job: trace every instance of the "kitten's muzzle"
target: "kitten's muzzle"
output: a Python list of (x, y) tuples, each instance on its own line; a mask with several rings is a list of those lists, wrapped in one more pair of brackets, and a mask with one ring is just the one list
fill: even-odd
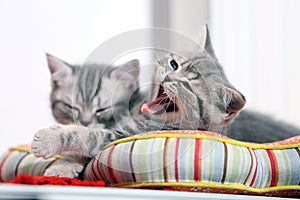
[(141, 112), (148, 112), (154, 114), (160, 114), (164, 112), (176, 112), (178, 111), (178, 107), (174, 98), (175, 97), (169, 97), (167, 93), (165, 91), (163, 86), (161, 84), (159, 90), (157, 97), (154, 101), (147, 103), (143, 104), (141, 108)]

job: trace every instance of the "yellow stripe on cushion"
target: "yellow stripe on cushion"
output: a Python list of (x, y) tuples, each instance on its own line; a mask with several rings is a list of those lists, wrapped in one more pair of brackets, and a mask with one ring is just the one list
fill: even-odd
[[(143, 134), (133, 136), (117, 140), (106, 145), (105, 149), (111, 146), (135, 140), (141, 140), (153, 138), (187, 138), (191, 139), (191, 138), (195, 139), (197, 138), (199, 139), (212, 140), (229, 144), (255, 149), (264, 149), (279, 150), (283, 149), (300, 147), (300, 136), (295, 139), (294, 138), (285, 140), (280, 142), (261, 144), (244, 142), (228, 138), (228, 137), (223, 136), (220, 134), (212, 133), (212, 132), (192, 130), (191, 131), (181, 130), (174, 130), (170, 131), (154, 131)], [(294, 142), (296, 143), (293, 143), (287, 144), (289, 140)]]

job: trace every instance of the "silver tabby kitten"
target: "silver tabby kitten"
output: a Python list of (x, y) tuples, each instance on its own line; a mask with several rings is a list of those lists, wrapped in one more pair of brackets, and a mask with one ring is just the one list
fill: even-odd
[(117, 139), (148, 131), (166, 129), (191, 129), (208, 130), (222, 133), (236, 139), (257, 142), (266, 142), (283, 139), (297, 134), (296, 129), (289, 129), (289, 125), (285, 130), (288, 132), (278, 133), (264, 129), (260, 130), (253, 126), (261, 120), (263, 121), (258, 127), (274, 126), (277, 122), (273, 121), (269, 118), (247, 111), (242, 112), (238, 115), (245, 104), (245, 99), (243, 95), (231, 85), (227, 79), (221, 66), (217, 60), (211, 44), (209, 34), (207, 29), (207, 37), (205, 47), (205, 51), (201, 52), (194, 51), (183, 56), (166, 53), (158, 62), (153, 77), (153, 83), (149, 100), (136, 105), (135, 109), (139, 111), (132, 117), (123, 118), (119, 125), (108, 129), (94, 129), (81, 126), (69, 126), (67, 127), (60, 125), (41, 130), (37, 132), (32, 143), (32, 152), (37, 156), (48, 158), (56, 154), (67, 151), (73, 151), (89, 157), (95, 156), (106, 144)]
[(51, 55), (47, 54), (48, 67), (51, 73), (51, 81), (52, 85), (51, 98), (52, 111), (53, 115), (58, 122), (62, 124), (71, 124), (75, 122), (83, 126), (108, 128), (114, 125), (116, 118), (121, 117), (128, 109), (129, 99), (132, 93), (138, 89), (139, 61), (137, 60), (133, 60), (117, 67), (107, 67), (103, 65), (96, 64), (92, 64), (82, 67), (70, 65)]
[[(138, 78), (140, 69), (138, 60), (133, 60), (121, 65), (117, 67), (109, 67), (99, 64), (90, 64), (82, 67), (71, 65), (51, 55), (47, 54), (48, 67), (51, 74), (51, 83), (52, 87), (51, 96), (51, 104), (53, 116), (60, 124), (67, 125), (62, 128), (68, 130), (68, 126), (75, 123), (81, 126), (85, 126), (95, 128), (109, 128), (114, 126), (118, 120), (128, 114), (130, 103), (130, 98), (133, 93), (138, 93)], [(45, 175), (66, 176), (74, 177), (78, 175), (86, 162), (86, 158), (72, 153), (65, 153), (62, 158), (53, 164), (46, 170)]]

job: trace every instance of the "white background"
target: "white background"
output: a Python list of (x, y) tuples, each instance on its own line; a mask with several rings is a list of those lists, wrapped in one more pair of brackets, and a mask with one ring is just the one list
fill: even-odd
[(229, 79), (247, 98), (246, 108), (254, 109), (260, 112), (272, 115), (275, 118), (291, 122), (300, 127), (300, 31), (300, 0), (250, 0), (246, 1), (234, 0), (222, 0), (224, 1), (212, 0), (210, 6), (210, 19), (212, 30), (212, 35), (215, 46), (216, 53), (227, 74)]
[[(50, 77), (46, 63), (45, 52), (50, 53), (70, 63), (81, 63), (99, 45), (106, 40), (125, 31), (152, 26), (151, 0), (91, 0), (83, 1), (61, 0), (46, 0), (42, 1), (34, 0), (0, 0), (0, 90), (1, 94), (0, 111), (0, 152), (4, 151), (10, 146), (30, 142), (35, 132), (39, 129), (47, 127), (55, 123), (52, 117), (49, 103), (50, 83)], [(246, 1), (232, 0), (201, 0), (171, 1), (165, 11), (169, 16), (167, 27), (191, 36), (198, 35), (198, 27), (207, 19), (210, 23), (212, 37), (216, 52), (228, 75), (233, 84), (244, 93), (247, 99), (247, 108), (255, 109), (300, 125), (299, 113), (300, 109), (300, 58), (300, 0), (250, 0)]]
[(0, 109), (1, 113), (0, 118), (0, 152), (2, 152), (10, 146), (25, 143), (29, 143), (32, 139), (35, 132), (40, 129), (48, 127), (56, 122), (52, 118), (49, 101), (50, 87), (50, 75), (47, 66), (45, 52), (50, 53), (64, 60), (73, 64), (83, 62), (88, 55), (99, 45), (107, 39), (126, 31), (150, 26), (150, 3), (146, 0), (137, 0), (123, 1), (111, 0), (107, 1), (91, 0), (84, 1), (62, 0), (45, 0), (41, 1), (35, 0), (0, 0), (0, 86), (1, 98)]

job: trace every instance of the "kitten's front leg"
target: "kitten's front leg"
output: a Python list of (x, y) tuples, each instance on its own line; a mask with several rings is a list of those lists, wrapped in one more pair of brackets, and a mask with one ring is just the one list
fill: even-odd
[(85, 165), (90, 161), (90, 158), (87, 158), (83, 156), (77, 154), (73, 152), (69, 152), (71, 153), (63, 153), (60, 158), (51, 164), (45, 171), (43, 175), (45, 176), (49, 176), (66, 177), (75, 178), (79, 177), (83, 170)]
[(81, 126), (69, 125), (64, 125), (58, 124), (49, 128), (43, 129), (39, 131), (35, 134), (33, 142), (31, 144), (31, 152), (35, 154), (38, 157), (42, 157), (46, 159), (66, 151), (73, 151), (78, 152), (82, 155), (87, 156), (91, 156), (85, 151), (83, 139), (84, 141), (89, 132), (89, 129), (85, 127)]
[(83, 156), (87, 157), (91, 157), (95, 156), (102, 150), (104, 146), (110, 142), (120, 138), (125, 137), (125, 135), (117, 131), (106, 129), (90, 129), (86, 127), (82, 126), (70, 125), (63, 125), (59, 124), (49, 128), (43, 129), (37, 132), (31, 145), (31, 152), (35, 154), (38, 157), (49, 158), (57, 154), (61, 154), (63, 152), (69, 152), (67, 151), (75, 152)]

